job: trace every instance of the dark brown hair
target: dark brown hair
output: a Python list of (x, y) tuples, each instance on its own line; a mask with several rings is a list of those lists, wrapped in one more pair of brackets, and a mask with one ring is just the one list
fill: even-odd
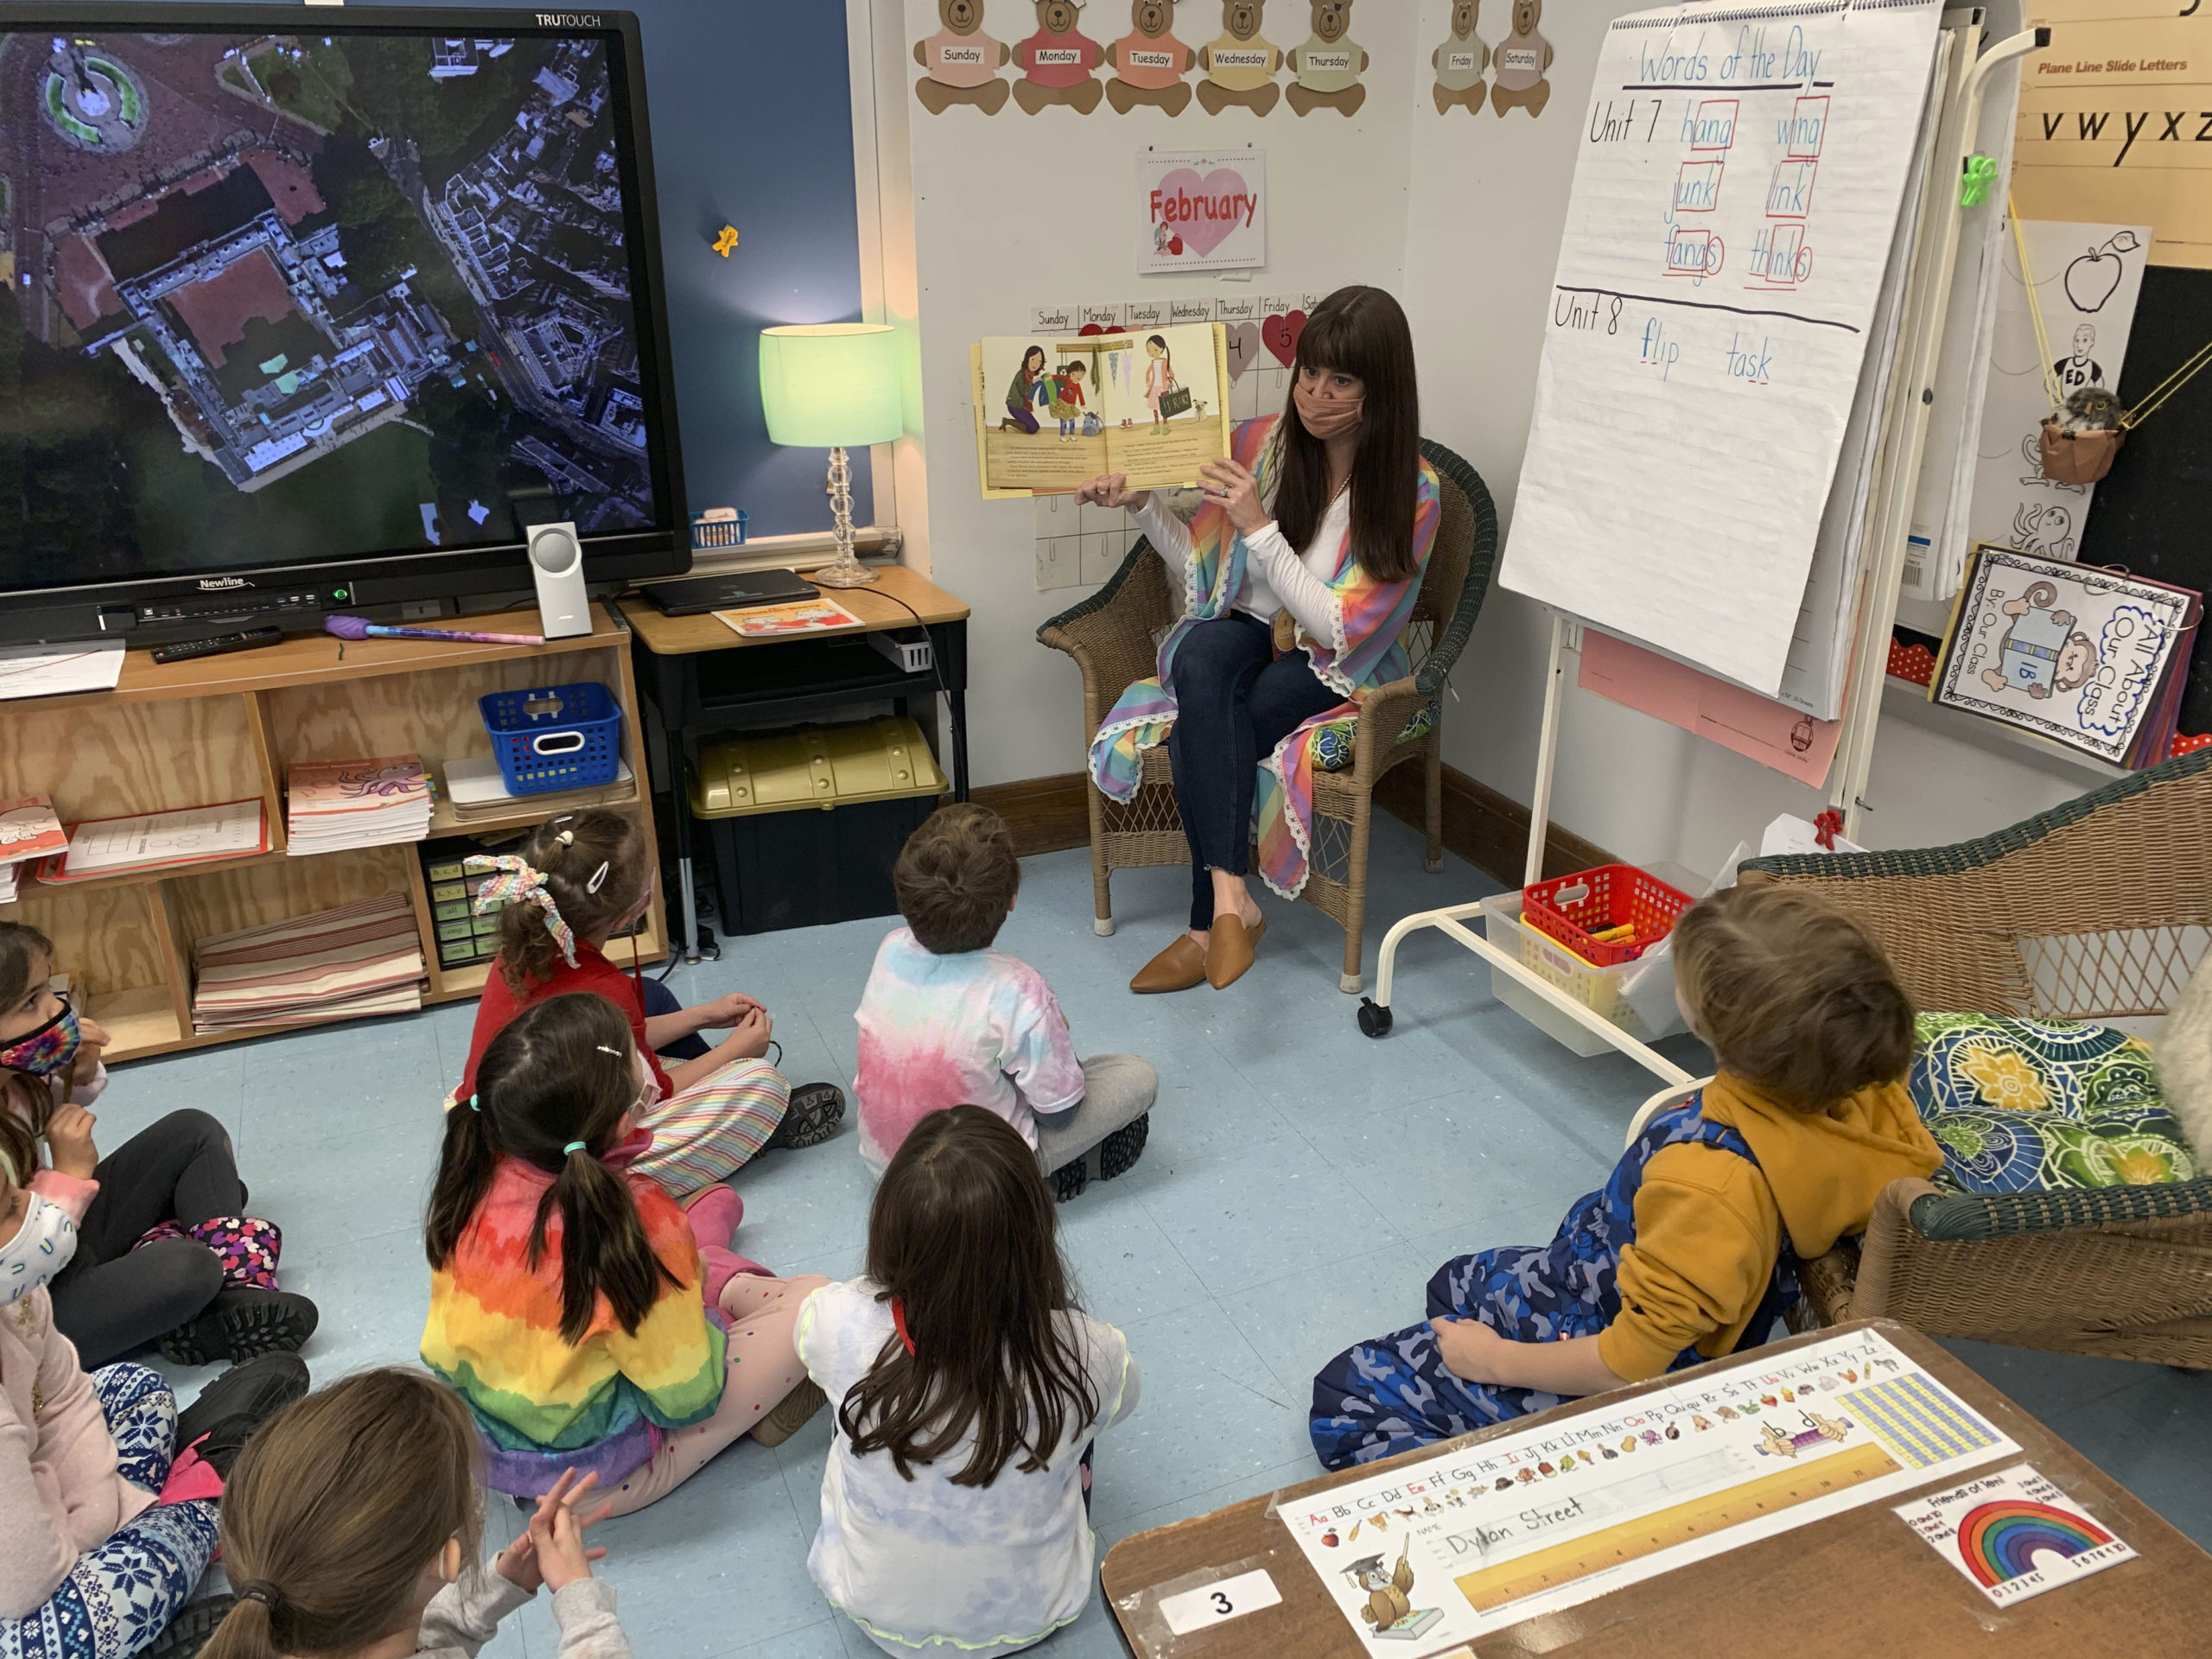
[(912, 1480), (912, 1465), (935, 1463), (972, 1432), (975, 1446), (953, 1484), (987, 1487), (1018, 1453), (1021, 1472), (1044, 1468), (1070, 1425), (1090, 1422), (1101, 1407), (1062, 1313), (1076, 1307), (1055, 1235), (1055, 1210), (1031, 1148), (1006, 1121), (980, 1106), (962, 1105), (925, 1115), (907, 1135), (879, 1184), (870, 1213), (867, 1272), (882, 1300), (895, 1300), (915, 1345), (912, 1355), (895, 1334), (839, 1406), (838, 1424), (856, 1455), (887, 1451), (901, 1476)]
[(449, 1262), (490, 1188), (499, 1158), (513, 1157), (555, 1178), (538, 1202), (529, 1243), (528, 1266), (536, 1269), (546, 1249), (550, 1216), (559, 1209), (563, 1340), (577, 1344), (590, 1326), (602, 1294), (625, 1332), (633, 1334), (664, 1289), (683, 1283), (653, 1252), (628, 1183), (601, 1160), (620, 1137), (624, 1117), (638, 1097), (630, 1027), (613, 1002), (591, 993), (553, 996), (523, 1011), (491, 1041), (476, 1068), (474, 1095), (448, 1112), (442, 1151), (424, 1228), (426, 1255), (434, 1270)]
[(1673, 953), (1682, 1001), (1722, 1068), (1801, 1112), (1815, 1115), (1866, 1086), (1897, 1081), (1910, 1066), (1914, 1039), (1914, 1008), (1880, 945), (1861, 923), (1803, 888), (1741, 884), (1713, 894), (1694, 906), (1675, 925)]
[(1419, 407), (1414, 357), (1408, 322), (1395, 297), (1381, 289), (1355, 285), (1335, 290), (1313, 308), (1298, 340), (1291, 390), (1280, 424), (1281, 450), (1274, 477), (1273, 507), (1281, 532), (1294, 550), (1309, 546), (1330, 505), (1331, 487), (1325, 447), (1306, 430), (1294, 405), (1298, 379), (1306, 371), (1340, 372), (1358, 378), (1364, 385), (1363, 418), (1350, 486), (1350, 534), (1354, 556), (1369, 576), (1381, 582), (1407, 582), (1418, 573), (1413, 542), (1421, 463)]
[[(555, 817), (535, 830), (519, 850), (526, 863), (541, 874), (563, 920), (581, 941), (607, 930), (646, 894), (652, 877), (652, 861), (640, 825), (630, 817), (607, 810), (591, 810)], [(527, 900), (513, 904), (502, 913), (499, 965), (508, 988), (518, 998), (527, 998), (534, 986), (550, 980), (562, 957), (541, 906)]]
[(1011, 832), (997, 813), (976, 804), (956, 804), (938, 809), (909, 836), (893, 866), (893, 884), (900, 912), (924, 948), (940, 956), (988, 948), (1002, 926), (1020, 887), (1020, 870)]
[(420, 1372), (389, 1367), (351, 1376), (297, 1401), (252, 1435), (239, 1454), (219, 1507), (222, 1555), (232, 1586), (266, 1585), (275, 1603), (241, 1595), (202, 1649), (206, 1659), (265, 1659), (353, 1651), (398, 1632), (409, 1619), (420, 1577), (453, 1538), (461, 1541), (463, 1572), (480, 1571), (480, 1515), (474, 1478), (476, 1433), (467, 1409), (451, 1392)]
[[(50, 1081), (17, 1072), (0, 1071), (0, 1156), (5, 1156), (16, 1185), (27, 1184), (39, 1170), (37, 1142), (54, 1107), (56, 1096)], [(27, 924), (0, 921), (0, 1008), (12, 1007), (35, 984), (40, 975), (52, 973), (53, 942), (41, 931)]]

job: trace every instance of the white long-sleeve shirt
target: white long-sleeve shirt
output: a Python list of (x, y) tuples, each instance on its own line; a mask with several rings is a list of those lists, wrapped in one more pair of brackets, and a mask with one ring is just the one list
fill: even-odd
[[(1330, 505), (1306, 549), (1294, 550), (1274, 520), (1245, 538), (1248, 553), (1243, 582), (1231, 607), (1271, 622), (1277, 610), (1287, 609), (1308, 635), (1333, 647), (1341, 644), (1341, 604), (1326, 582), (1350, 524), (1350, 493), (1347, 490)], [(1140, 528), (1163, 558), (1188, 565), (1193, 545), (1188, 525), (1165, 505), (1157, 491), (1135, 515)]]

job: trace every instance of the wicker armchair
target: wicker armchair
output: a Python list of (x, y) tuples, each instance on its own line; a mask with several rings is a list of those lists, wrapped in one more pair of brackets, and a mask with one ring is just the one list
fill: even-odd
[[(1369, 838), (1374, 787), (1389, 771), (1418, 759), (1424, 766), (1428, 870), (1442, 868), (1441, 740), (1443, 686), (1478, 618), (1490, 583), (1497, 543), (1497, 511), (1479, 475), (1454, 453), (1424, 439), (1421, 450), (1440, 477), (1441, 517), (1408, 632), (1414, 672), (1380, 689), (1360, 707), (1351, 769), (1317, 774), (1309, 876), (1301, 897), (1344, 926), (1345, 941), (1341, 989), (1360, 990)], [(1073, 657), (1082, 671), (1086, 744), (1128, 685), (1155, 672), (1158, 639), (1181, 614), (1180, 579), (1141, 538), (1099, 593), (1041, 625), (1038, 640)], [(1174, 797), (1165, 746), (1146, 753), (1140, 788), (1125, 805), (1087, 786), (1097, 933), (1112, 933), (1109, 879), (1116, 868), (1188, 864), (1188, 850)], [(1426, 704), (1433, 713), (1429, 731), (1419, 739), (1398, 735)]]
[[(1948, 848), (1908, 852), (1749, 860), (1743, 878), (1808, 887), (1858, 916), (1878, 934), (1919, 1007), (2014, 1017), (2097, 1020), (2160, 1014), (2171, 1006), (2202, 957), (2212, 921), (2212, 750), (2204, 750), (2107, 785), (1997, 834)], [(1805, 1265), (1808, 1296), (1824, 1323), (1868, 1317), (1894, 1318), (1931, 1333), (2195, 1368), (2212, 1368), (2212, 1176), (2177, 1185), (2040, 1192), (2000, 1196), (1944, 1195), (1926, 1181), (1896, 1181), (1882, 1194), (1861, 1244)]]

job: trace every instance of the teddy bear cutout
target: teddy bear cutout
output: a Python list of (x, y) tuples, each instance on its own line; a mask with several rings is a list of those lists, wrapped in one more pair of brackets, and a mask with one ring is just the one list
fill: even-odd
[(1274, 78), (1282, 61), (1280, 50), (1260, 35), (1265, 0), (1226, 0), (1223, 7), (1224, 34), (1198, 51), (1198, 67), (1206, 77), (1195, 90), (1199, 103), (1208, 114), (1218, 114), (1233, 105), (1263, 117), (1273, 110), (1281, 92)]
[(1440, 116), (1457, 105), (1478, 113), (1488, 93), (1484, 74), (1490, 64), (1490, 48), (1475, 33), (1478, 19), (1479, 0), (1453, 0), (1450, 36), (1433, 52), (1432, 62), (1436, 76), (1433, 96)]
[(1065, 105), (1086, 116), (1096, 108), (1105, 92), (1093, 72), (1104, 62), (1103, 48), (1077, 30), (1084, 0), (1039, 0), (1034, 9), (1039, 30), (1015, 47), (1014, 57), (1024, 73), (1013, 87), (1014, 99), (1026, 112), (1034, 115), (1051, 105)]
[(997, 73), (1011, 60), (1007, 45), (982, 32), (984, 0), (938, 0), (941, 32), (914, 43), (913, 56), (926, 75), (915, 85), (918, 99), (931, 114), (941, 114), (956, 104), (976, 106), (987, 115), (996, 113), (1007, 101), (1009, 87)]
[(1366, 89), (1358, 78), (1369, 63), (1368, 54), (1348, 36), (1352, 0), (1311, 0), (1312, 34), (1305, 42), (1287, 53), (1287, 62), (1295, 79), (1286, 92), (1287, 101), (1296, 114), (1303, 117), (1317, 108), (1333, 108), (1349, 118), (1363, 105)]
[(1525, 108), (1532, 118), (1541, 114), (1549, 97), (1550, 88), (1545, 77), (1554, 58), (1551, 45), (1537, 32), (1541, 16), (1541, 0), (1512, 0), (1512, 33), (1501, 41), (1492, 54), (1491, 106), (1502, 118), (1511, 107)]
[(1172, 117), (1179, 115), (1192, 101), (1192, 89), (1183, 78), (1196, 61), (1196, 54), (1172, 34), (1174, 0), (1135, 0), (1131, 8), (1132, 32), (1105, 48), (1105, 62), (1116, 73), (1104, 88), (1108, 100), (1117, 112), (1127, 113), (1140, 105), (1160, 108)]

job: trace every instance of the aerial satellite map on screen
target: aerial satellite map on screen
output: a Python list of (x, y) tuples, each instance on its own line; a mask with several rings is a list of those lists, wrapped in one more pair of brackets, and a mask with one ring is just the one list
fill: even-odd
[(0, 269), (15, 303), (0, 306), (0, 588), (518, 540), (523, 519), (572, 518), (587, 534), (656, 523), (607, 44), (597, 38), (443, 39), (423, 35), (0, 35)]

